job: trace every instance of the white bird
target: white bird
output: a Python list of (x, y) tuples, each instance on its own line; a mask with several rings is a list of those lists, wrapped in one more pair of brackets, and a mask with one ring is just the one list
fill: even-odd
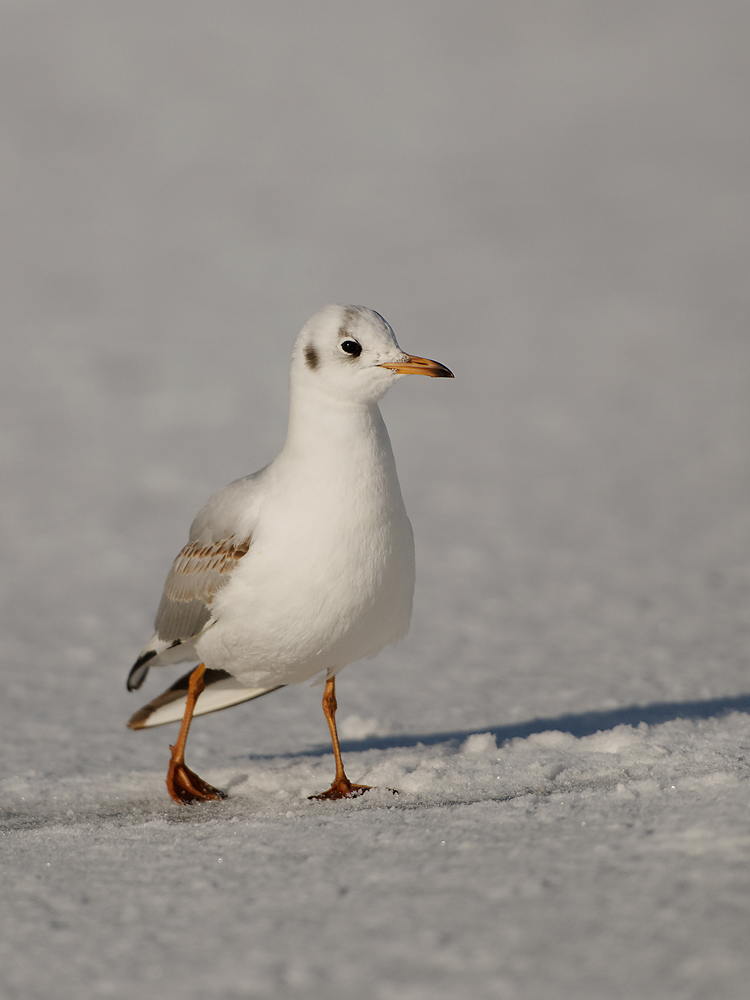
[(290, 375), (290, 413), (286, 442), (278, 458), (257, 473), (235, 481), (211, 497), (192, 523), (189, 541), (177, 557), (168, 576), (156, 618), (156, 632), (129, 673), (128, 690), (140, 688), (150, 668), (191, 659), (201, 661), (198, 666), (130, 719), (128, 726), (137, 729), (182, 719), (180, 734), (173, 748), (167, 779), (169, 795), (181, 803), (226, 797), (225, 793), (204, 782), (185, 765), (184, 751), (191, 718), (318, 676), (325, 679), (323, 707), (331, 733), (337, 771), (330, 790), (315, 798), (339, 798), (364, 792), (369, 786), (351, 784), (344, 772), (335, 725), (335, 677), (348, 663), (375, 656), (383, 647), (406, 635), (410, 623), (414, 578), (413, 532), (403, 503), (389, 437), (377, 403), (396, 380), (405, 374), (454, 377), (448, 369), (437, 362), (403, 353), (389, 324), (377, 313), (361, 306), (329, 305), (305, 324), (294, 346)]

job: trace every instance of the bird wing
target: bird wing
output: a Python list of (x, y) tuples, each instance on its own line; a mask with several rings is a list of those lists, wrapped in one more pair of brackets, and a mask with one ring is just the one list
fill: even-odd
[(157, 634), (160, 640), (169, 642), (194, 638), (211, 619), (211, 604), (217, 591), (228, 582), (231, 572), (237, 563), (250, 549), (251, 537), (238, 539), (233, 535), (228, 538), (214, 542), (191, 541), (184, 547), (174, 562), (167, 578), (155, 622)]
[(156, 618), (156, 633), (140, 654), (129, 674), (127, 682), (128, 690), (135, 690), (142, 685), (152, 665), (165, 665), (193, 658), (195, 651), (191, 642), (212, 620), (212, 602), (216, 594), (229, 580), (232, 570), (248, 551), (271, 472), (271, 465), (258, 472), (233, 482), (212, 496), (197, 515), (190, 529), (189, 541), (175, 560), (167, 578)]
[(167, 578), (155, 622), (158, 639), (167, 642), (183, 641), (196, 637), (211, 619), (211, 605), (216, 592), (227, 583), (236, 564), (248, 551), (265, 490), (268, 466), (258, 472), (233, 482), (212, 496), (197, 515), (190, 529), (189, 541), (176, 558)]
[(127, 687), (131, 692), (142, 685), (152, 665), (164, 665), (194, 658), (195, 652), (192, 641), (212, 620), (212, 602), (215, 595), (228, 581), (235, 566), (250, 548), (251, 536), (239, 540), (233, 536), (214, 542), (191, 541), (182, 550), (173, 564), (166, 581), (156, 618), (156, 633), (141, 652), (128, 675)]

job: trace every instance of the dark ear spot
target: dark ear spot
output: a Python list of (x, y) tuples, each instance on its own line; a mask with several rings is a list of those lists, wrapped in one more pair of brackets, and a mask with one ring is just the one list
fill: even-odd
[(304, 350), (304, 355), (307, 366), (314, 371), (317, 367), (319, 363), (319, 358), (317, 350), (312, 344), (308, 344)]

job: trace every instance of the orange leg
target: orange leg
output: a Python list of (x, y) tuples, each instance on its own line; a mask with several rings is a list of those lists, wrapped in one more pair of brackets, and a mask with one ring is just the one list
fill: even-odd
[(327, 720), (332, 740), (336, 769), (335, 777), (330, 789), (323, 793), (309, 797), (310, 799), (329, 800), (361, 795), (373, 786), (352, 784), (345, 774), (339, 744), (335, 720), (337, 705), (335, 693), (335, 677), (327, 680), (322, 702), (323, 710)]
[(225, 792), (215, 788), (204, 781), (185, 765), (184, 756), (186, 742), (196, 703), (199, 696), (205, 688), (203, 677), (206, 667), (202, 662), (192, 673), (189, 681), (187, 702), (179, 734), (175, 745), (170, 746), (171, 758), (166, 782), (169, 793), (173, 800), (180, 804), (187, 804), (199, 801), (213, 800), (227, 797)]

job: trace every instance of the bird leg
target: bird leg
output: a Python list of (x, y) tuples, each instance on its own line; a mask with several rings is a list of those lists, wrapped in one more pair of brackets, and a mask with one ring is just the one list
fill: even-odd
[(345, 774), (340, 750), (335, 718), (337, 703), (335, 693), (335, 678), (329, 678), (326, 683), (322, 703), (323, 708), (328, 724), (332, 740), (336, 769), (335, 777), (331, 786), (326, 792), (308, 797), (311, 799), (322, 800), (331, 800), (359, 796), (373, 786), (361, 785), (351, 783)]
[(166, 782), (168, 791), (172, 799), (179, 804), (188, 804), (198, 801), (214, 800), (228, 797), (226, 793), (208, 784), (185, 765), (184, 754), (186, 742), (197, 700), (206, 687), (203, 677), (206, 669), (202, 662), (195, 669), (190, 676), (186, 706), (179, 734), (175, 745), (170, 746), (171, 756)]

